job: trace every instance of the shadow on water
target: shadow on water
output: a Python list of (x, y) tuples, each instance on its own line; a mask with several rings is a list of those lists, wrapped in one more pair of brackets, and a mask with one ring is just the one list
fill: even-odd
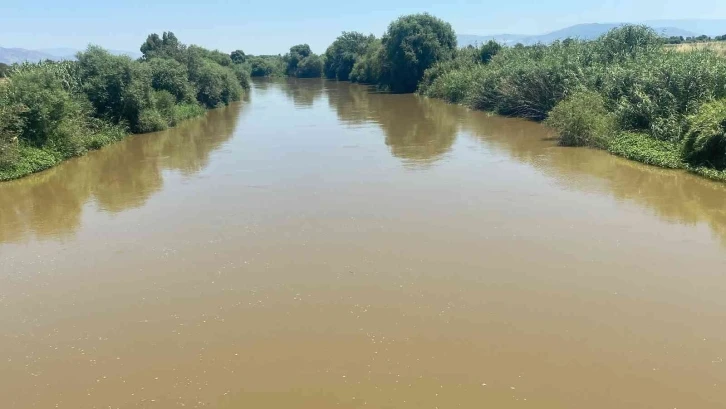
[(350, 125), (379, 124), (385, 133), (385, 141), (394, 156), (403, 159), (407, 166), (429, 166), (444, 157), (450, 150), (458, 134), (468, 135), (492, 151), (501, 153), (517, 161), (531, 166), (565, 189), (609, 194), (618, 200), (630, 202), (649, 209), (657, 216), (670, 222), (692, 225), (705, 222), (726, 246), (726, 185), (714, 182), (680, 171), (665, 170), (616, 157), (605, 152), (586, 148), (564, 148), (556, 145), (553, 132), (541, 124), (520, 119), (495, 116), (434, 100), (408, 95), (388, 95), (375, 92), (374, 88), (342, 82), (326, 82), (326, 89), (330, 106), (335, 109), (340, 120)]
[(330, 106), (335, 109), (339, 119), (343, 122), (352, 125), (372, 123), (379, 125), (385, 134), (385, 142), (394, 156), (403, 160), (405, 166), (411, 168), (428, 167), (444, 157), (451, 149), (455, 141), (459, 128), (458, 119), (461, 108), (409, 94), (388, 94), (375, 92), (374, 88), (343, 82), (326, 81), (326, 90)]
[[(286, 78), (279, 81), (282, 89), (288, 98), (292, 99), (293, 103), (296, 108), (309, 108), (313, 106), (315, 102), (322, 97), (324, 88), (324, 79), (308, 79)], [(267, 87), (270, 81), (261, 81)]]
[(47, 171), (18, 180), (0, 184), (0, 243), (24, 240), (28, 234), (34, 234), (38, 237), (70, 235), (80, 226), (83, 205), (94, 200), (98, 207), (113, 213), (141, 206), (154, 194), (162, 189), (164, 181), (163, 170), (174, 170), (185, 176), (191, 176), (207, 167), (210, 154), (231, 137), (244, 104), (236, 104), (231, 106), (211, 111), (203, 118), (191, 120), (175, 128), (152, 134), (132, 136), (123, 141), (83, 157), (71, 160)]
[(461, 119), (462, 132), (469, 135), (492, 151), (502, 153), (520, 162), (531, 166), (554, 180), (556, 184), (566, 189), (589, 192), (601, 192), (611, 195), (618, 200), (637, 204), (650, 210), (659, 217), (670, 222), (686, 224), (706, 223), (715, 235), (726, 245), (726, 186), (680, 171), (661, 169), (616, 157), (605, 152), (584, 148), (566, 148), (557, 146), (552, 139), (552, 132), (540, 124), (519, 119), (490, 116), (485, 113), (468, 111)]

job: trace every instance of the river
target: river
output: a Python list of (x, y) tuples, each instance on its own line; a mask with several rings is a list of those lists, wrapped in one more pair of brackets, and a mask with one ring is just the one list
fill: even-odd
[(539, 124), (495, 116), (411, 95), (386, 95), (359, 85), (318, 80), (255, 81), (248, 99), (161, 133), (140, 135), (24, 179), (0, 184), (0, 405), (4, 408), (334, 408), (700, 408), (726, 408), (726, 187), (682, 172), (648, 167), (590, 149), (557, 147), (549, 131)]

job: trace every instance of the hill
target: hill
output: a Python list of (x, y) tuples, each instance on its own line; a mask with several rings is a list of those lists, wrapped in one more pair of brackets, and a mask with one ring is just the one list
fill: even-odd
[[(20, 48), (4, 48), (0, 47), (0, 63), (11, 64), (25, 62), (36, 62), (48, 59), (51, 60), (71, 60), (75, 59), (75, 54), (81, 50), (69, 48), (52, 48), (36, 50), (32, 50)], [(142, 53), (119, 50), (109, 50), (109, 52), (115, 55), (126, 55), (132, 58), (139, 58)]]
[[(541, 43), (547, 44), (557, 40), (562, 40), (568, 38), (576, 38), (586, 40), (592, 40), (625, 23), (592, 23), (588, 24), (581, 24), (568, 27), (548, 33), (540, 35), (500, 34), (484, 36), (472, 35), (458, 35), (459, 46), (466, 46), (472, 44), (480, 44), (492, 40), (508, 45), (519, 43), (526, 45)], [(676, 36), (690, 37), (703, 34), (714, 35), (707, 32), (718, 32), (721, 25), (726, 31), (726, 20), (704, 20), (708, 23), (703, 23), (704, 30), (690, 30), (683, 27), (699, 28), (698, 20), (683, 20), (683, 26), (678, 25), (679, 20), (665, 20), (645, 22), (665, 37)]]

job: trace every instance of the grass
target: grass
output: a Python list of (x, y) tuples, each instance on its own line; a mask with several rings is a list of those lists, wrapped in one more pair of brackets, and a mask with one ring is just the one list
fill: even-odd
[(700, 50), (710, 50), (715, 52), (723, 56), (726, 56), (726, 42), (722, 41), (716, 42), (687, 43), (679, 44), (674, 44), (666, 45), (666, 48), (670, 48), (682, 52), (690, 52)]
[(608, 151), (613, 154), (632, 160), (651, 165), (667, 168), (678, 169), (685, 168), (685, 163), (681, 160), (680, 153), (680, 146), (676, 143), (654, 139), (646, 134), (630, 132), (625, 132), (616, 136), (608, 145)]

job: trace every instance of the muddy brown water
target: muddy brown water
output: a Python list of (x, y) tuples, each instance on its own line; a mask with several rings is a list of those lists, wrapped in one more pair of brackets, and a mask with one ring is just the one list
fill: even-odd
[(541, 124), (496, 117), (412, 95), (379, 95), (362, 86), (314, 80), (257, 81), (248, 100), (165, 132), (138, 136), (22, 180), (0, 184), (0, 407), (7, 408), (415, 408), (725, 408), (726, 400), (726, 191), (723, 186), (683, 173), (647, 167), (594, 150), (558, 148)]

